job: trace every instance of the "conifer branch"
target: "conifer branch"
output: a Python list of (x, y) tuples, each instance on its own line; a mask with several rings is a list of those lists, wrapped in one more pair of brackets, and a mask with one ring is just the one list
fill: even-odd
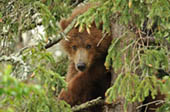
[(79, 111), (90, 108), (91, 107), (98, 105), (103, 105), (104, 103), (104, 99), (103, 101), (101, 97), (99, 97), (97, 98), (92, 100), (84, 103), (80, 105), (75, 105), (77, 106), (72, 107), (72, 111), (75, 112)]
[[(67, 40), (66, 36), (69, 31), (73, 28), (77, 20), (77, 18), (75, 18), (67, 27), (64, 31), (58, 34), (57, 37), (51, 40), (49, 40), (49, 42), (45, 45), (45, 49), (47, 49), (51, 47), (56, 44), (63, 38)], [(81, 5), (86, 3), (90, 0), (84, 0), (83, 2), (78, 5)]]
[(68, 26), (65, 30), (57, 35), (57, 37), (50, 41), (48, 41), (50, 42), (45, 45), (45, 49), (47, 49), (58, 43), (63, 37), (67, 40), (66, 35), (74, 26), (76, 22), (77, 19), (75, 18)]
[(135, 109), (139, 109), (145, 106), (147, 107), (148, 106), (152, 104), (154, 104), (158, 105), (166, 102), (163, 100), (157, 100), (150, 102), (139, 106)]

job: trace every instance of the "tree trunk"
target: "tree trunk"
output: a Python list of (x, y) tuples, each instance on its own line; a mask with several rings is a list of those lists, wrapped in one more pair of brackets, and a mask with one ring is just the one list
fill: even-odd
[[(104, 106), (104, 112), (125, 112), (124, 107), (125, 101), (125, 99), (120, 97), (121, 98), (119, 98), (114, 102), (112, 104), (108, 104)], [(111, 28), (112, 38), (115, 38), (123, 36), (126, 31), (127, 33), (127, 30), (124, 26), (114, 22), (111, 23)], [(140, 105), (141, 103), (136, 102), (134, 103), (128, 103), (127, 107), (127, 111), (126, 112), (140, 112), (139, 108), (137, 111), (136, 107)], [(119, 72), (117, 73), (115, 73), (112, 69), (112, 83), (111, 81), (112, 85), (113, 85), (115, 81), (118, 76)], [(127, 40), (126, 41), (127, 43)]]

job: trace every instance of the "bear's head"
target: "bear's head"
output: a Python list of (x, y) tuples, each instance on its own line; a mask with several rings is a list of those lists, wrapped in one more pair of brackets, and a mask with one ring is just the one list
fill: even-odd
[[(87, 70), (92, 65), (97, 61), (98, 61), (101, 59), (105, 58), (106, 54), (107, 54), (107, 50), (109, 46), (111, 41), (111, 37), (109, 36), (108, 35), (103, 38), (102, 30), (95, 27), (97, 26), (93, 25), (92, 25), (90, 29), (90, 35), (85, 29), (83, 32), (79, 32), (79, 29), (74, 27), (67, 35), (68, 40), (62, 40), (61, 43), (65, 50), (68, 54), (69, 58), (72, 62), (74, 62), (76, 70), (79, 71), (83, 72)], [(63, 30), (65, 29), (67, 25), (66, 26), (67, 21), (65, 19), (63, 23), (63, 20), (61, 26), (63, 29)], [(101, 44), (100, 42), (101, 40)]]

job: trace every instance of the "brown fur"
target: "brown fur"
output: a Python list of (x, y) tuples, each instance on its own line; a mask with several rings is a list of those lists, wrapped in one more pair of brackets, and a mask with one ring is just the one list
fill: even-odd
[(70, 17), (66, 19), (61, 20), (60, 24), (61, 24), (62, 29), (65, 29), (73, 20), (73, 19), (79, 15), (83, 14), (85, 12), (90, 8), (96, 5), (98, 5), (93, 3), (93, 4), (88, 3), (90, 4), (82, 5), (81, 5), (74, 9)]
[[(66, 80), (68, 83), (68, 89), (66, 90), (63, 89), (59, 95), (59, 99), (65, 100), (68, 103), (72, 106), (83, 103), (89, 100), (96, 98), (100, 96), (104, 97), (104, 94), (106, 90), (109, 86), (110, 84), (111, 76), (110, 72), (107, 72), (104, 65), (106, 54), (107, 56), (107, 50), (109, 46), (111, 41), (111, 37), (107, 35), (98, 47), (97, 45), (100, 40), (101, 40), (102, 36), (102, 32), (99, 28), (98, 30), (94, 24), (93, 24), (90, 29), (90, 34), (85, 30), (82, 32), (78, 32), (78, 28), (74, 28), (68, 33), (69, 41), (63, 40), (62, 39), (61, 43), (65, 50), (68, 54), (70, 62), (67, 73)], [(87, 5), (79, 7), (73, 13), (70, 18), (61, 21), (61, 26), (64, 30), (67, 26), (76, 16), (85, 12), (91, 7), (94, 5), (87, 4)], [(77, 64), (79, 63), (82, 62), (86, 64), (86, 65), (85, 69), (81, 71), (77, 68)]]

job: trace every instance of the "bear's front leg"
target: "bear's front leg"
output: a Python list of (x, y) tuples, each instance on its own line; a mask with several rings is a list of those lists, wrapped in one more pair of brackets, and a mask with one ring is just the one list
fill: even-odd
[(83, 103), (89, 100), (90, 100), (91, 96), (90, 96), (92, 91), (92, 87), (93, 87), (91, 82), (89, 78), (88, 80), (89, 76), (88, 78), (87, 74), (83, 73), (78, 73), (80, 74), (77, 74), (69, 81), (67, 90), (63, 89), (62, 90), (60, 94), (59, 95), (59, 99), (62, 100), (66, 101), (66, 102), (72, 106), (76, 105), (77, 104)]

